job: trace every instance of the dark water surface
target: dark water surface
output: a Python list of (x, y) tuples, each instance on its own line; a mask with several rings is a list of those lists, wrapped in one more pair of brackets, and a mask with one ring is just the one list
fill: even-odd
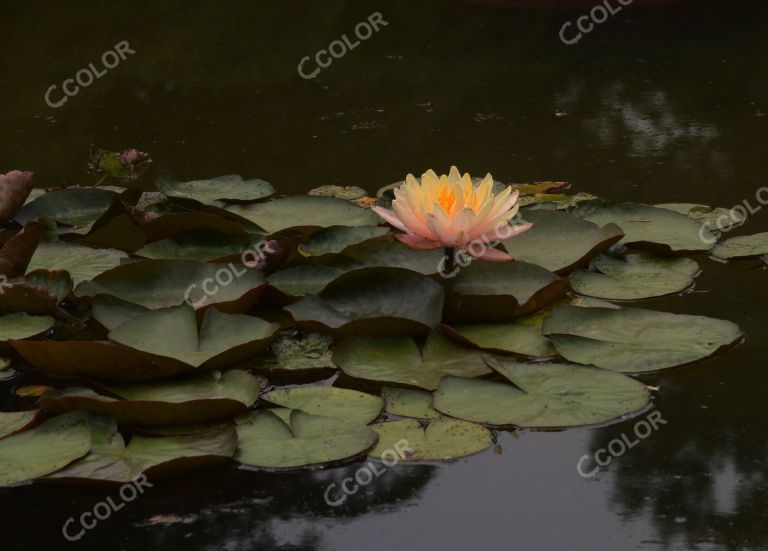
[[(371, 190), (431, 167), (445, 171), (452, 163), (477, 175), (490, 171), (501, 181), (569, 180), (575, 189), (607, 197), (647, 202), (697, 202), (729, 207), (754, 197), (768, 174), (768, 3), (665, 3), (637, 0), (570, 47), (558, 39), (560, 27), (590, 9), (590, 1), (573, 10), (546, 9), (547, 2), (341, 1), (312, 2), (261, 0), (253, 2), (5, 2), (2, 10), (0, 172), (15, 168), (35, 170), (42, 186), (92, 182), (84, 170), (90, 144), (110, 149), (136, 147), (151, 152), (155, 160), (145, 184), (162, 174), (183, 180), (233, 173), (269, 180), (283, 193), (301, 193), (321, 184), (359, 185)], [(226, 467), (162, 482), (84, 535), (77, 545), (63, 539), (62, 525), (118, 490), (61, 488), (34, 484), (0, 491), (0, 549), (176, 549), (471, 550), (768, 549), (768, 341), (768, 269), (754, 260), (725, 265), (701, 257), (703, 272), (691, 294), (641, 303), (655, 309), (725, 318), (740, 323), (748, 338), (739, 348), (703, 363), (641, 378), (661, 388), (653, 404), (667, 423), (591, 478), (580, 477), (576, 463), (623, 434), (633, 437), (634, 419), (607, 427), (551, 432), (500, 433), (497, 448), (453, 463), (394, 467), (339, 507), (327, 506), (322, 495), (329, 483), (354, 474), (360, 464), (313, 472), (267, 474)], [(297, 75), (298, 62), (345, 34), (376, 11), (389, 24), (310, 81)], [(58, 109), (47, 106), (46, 89), (69, 78), (123, 40), (136, 52)], [(768, 231), (768, 208), (753, 214), (738, 234)], [(12, 384), (0, 391), (6, 407)]]

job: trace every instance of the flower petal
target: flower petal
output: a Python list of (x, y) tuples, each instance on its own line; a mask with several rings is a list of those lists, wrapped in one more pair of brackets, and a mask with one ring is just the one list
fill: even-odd
[(438, 242), (420, 237), (415, 235), (405, 234), (396, 234), (395, 237), (401, 242), (411, 248), (424, 250), (435, 249), (443, 246)]
[[(500, 250), (495, 248), (488, 247), (483, 249), (483, 253), (474, 257), (481, 260), (496, 262), (503, 262), (510, 261), (514, 260), (514, 257)], [(473, 254), (471, 250), (468, 253)]]
[(382, 207), (376, 206), (372, 206), (372, 211), (374, 212), (387, 222), (393, 226), (403, 231), (408, 231), (406, 226), (395, 213), (389, 210)]

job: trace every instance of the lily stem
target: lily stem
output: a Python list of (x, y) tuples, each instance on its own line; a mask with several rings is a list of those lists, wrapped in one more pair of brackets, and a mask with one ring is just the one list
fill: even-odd
[(445, 252), (446, 258), (445, 269), (446, 273), (452, 273), (455, 268), (455, 247), (445, 247)]

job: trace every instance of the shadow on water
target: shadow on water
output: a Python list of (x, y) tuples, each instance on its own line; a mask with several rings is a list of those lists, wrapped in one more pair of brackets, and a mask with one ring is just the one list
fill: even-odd
[[(568, 179), (578, 191), (643, 202), (697, 202), (729, 207), (751, 198), (765, 182), (768, 127), (767, 6), (764, 2), (634, 3), (569, 47), (557, 38), (563, 24), (585, 12), (591, 3), (568, 10), (522, 8), (518, 2), (327, 2), (189, 3), (172, 0), (115, 5), (28, 2), (6, 8), (1, 64), (7, 68), (0, 91), (0, 169), (35, 169), (43, 186), (88, 181), (85, 169), (90, 144), (115, 149), (132, 146), (151, 152), (156, 161), (142, 182), (148, 189), (161, 173), (182, 180), (235, 172), (269, 179), (282, 193), (300, 193), (323, 183), (354, 184), (373, 190), (414, 172), (456, 164), (474, 173), (490, 170), (500, 180)], [(354, 473), (358, 463), (330, 470), (275, 475), (222, 468), (163, 482), (85, 535), (77, 547), (133, 549), (189, 546), (204, 549), (487, 549), (764, 548), (767, 544), (766, 419), (766, 269), (751, 263), (723, 265), (701, 258), (703, 271), (694, 293), (641, 304), (650, 308), (732, 319), (749, 335), (742, 346), (708, 362), (640, 378), (661, 388), (654, 405), (669, 423), (589, 480), (577, 475), (577, 461), (631, 430), (636, 419), (601, 428), (500, 435), (500, 448), (455, 463), (396, 467), (336, 509), (323, 501), (326, 484)], [(113, 492), (33, 485), (0, 491), (0, 532), (13, 549), (72, 546), (62, 538), (61, 525)], [(123, 39), (137, 52), (57, 110), (42, 99), (51, 84), (59, 84)], [(310, 80), (300, 78), (296, 66), (378, 10), (389, 25)], [(768, 228), (768, 211), (757, 212), (739, 232), (754, 233)]]

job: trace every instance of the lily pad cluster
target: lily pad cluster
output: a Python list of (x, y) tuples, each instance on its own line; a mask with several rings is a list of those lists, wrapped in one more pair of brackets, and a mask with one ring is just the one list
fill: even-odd
[[(742, 331), (729, 321), (628, 306), (625, 302), (687, 292), (705, 267), (687, 255), (708, 253), (722, 260), (768, 254), (764, 233), (717, 242), (723, 227), (712, 224), (723, 211), (700, 205), (647, 205), (607, 201), (585, 194), (569, 194), (563, 181), (513, 185), (521, 194), (520, 218), (535, 225), (527, 233), (493, 245), (516, 257), (513, 262), (472, 262), (446, 274), (446, 251), (408, 249), (369, 207), (391, 203), (391, 185), (370, 198), (358, 187), (325, 186), (303, 196), (279, 197), (267, 181), (230, 176), (184, 182), (163, 180), (151, 194), (136, 188), (74, 187), (31, 194), (31, 174), (0, 175), (0, 212), (4, 217), (0, 254), (0, 346), (16, 370), (3, 377), (10, 386), (34, 368), (50, 389), (40, 396), (19, 401), (12, 411), (0, 413), (0, 486), (35, 480), (80, 483), (123, 483), (144, 474), (154, 478), (232, 461), (254, 469), (293, 469), (398, 453), (402, 461), (447, 460), (480, 452), (493, 444), (497, 430), (566, 428), (624, 419), (649, 407), (651, 392), (636, 376), (701, 361), (740, 342)], [(120, 159), (102, 153), (95, 167), (119, 175)]]

